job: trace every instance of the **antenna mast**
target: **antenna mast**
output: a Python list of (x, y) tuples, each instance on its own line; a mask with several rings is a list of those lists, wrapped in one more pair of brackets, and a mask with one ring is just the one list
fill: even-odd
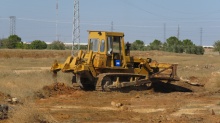
[(164, 42), (166, 42), (166, 23), (164, 23)]
[(56, 2), (56, 41), (59, 41), (58, 32), (58, 0)]
[(73, 22), (72, 35), (72, 39), (73, 43), (72, 48), (72, 56), (74, 56), (74, 54), (76, 51), (77, 53), (80, 48), (80, 19), (79, 15), (80, 17), (79, 12), (79, 0), (74, 0), (74, 10), (73, 15), (74, 13), (73, 18)]
[(178, 40), (180, 37), (180, 28), (178, 24), (177, 36)]
[(114, 29), (114, 25), (112, 20), (111, 25), (111, 31), (112, 33)]
[(203, 28), (200, 28), (200, 45), (201, 47), (203, 45), (202, 41), (203, 41), (202, 37), (203, 39)]

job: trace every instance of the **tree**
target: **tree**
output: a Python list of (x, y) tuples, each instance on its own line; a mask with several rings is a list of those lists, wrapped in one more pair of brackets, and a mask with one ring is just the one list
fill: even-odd
[(194, 45), (194, 44), (190, 39), (186, 39), (181, 42), (183, 42), (183, 46), (186, 47)]
[(150, 50), (160, 50), (162, 47), (162, 42), (156, 39), (151, 43), (150, 44), (149, 46)]
[(140, 40), (137, 40), (131, 44), (131, 50), (144, 50), (144, 46), (145, 48), (144, 42)]
[(184, 51), (183, 43), (176, 37), (175, 36), (171, 36), (171, 37), (167, 39), (165, 43), (163, 44), (164, 48), (165, 51), (179, 53), (183, 53)]
[(47, 48), (47, 44), (43, 41), (39, 40), (34, 40), (36, 41), (31, 42), (31, 48), (34, 49), (46, 49)]
[(203, 55), (205, 51), (203, 47), (201, 46), (197, 46), (193, 44), (194, 45), (188, 46), (185, 50), (185, 52), (188, 54), (192, 54)]
[(0, 40), (0, 44), (1, 48), (7, 48), (8, 41), (9, 40), (5, 38)]
[(31, 44), (23, 44), (23, 49), (32, 49), (31, 46)]
[(219, 40), (215, 42), (213, 46), (214, 46), (214, 51), (218, 51), (220, 56), (220, 40)]
[[(24, 43), (22, 42), (20, 37), (16, 35), (10, 35), (8, 38), (7, 42), (6, 43), (6, 47), (10, 49), (19, 48), (21, 48), (21, 45)], [(17, 47), (18, 46), (20, 47)]]
[(87, 50), (88, 49), (88, 45), (80, 45), (80, 49), (83, 50)]
[(186, 39), (182, 41), (183, 43), (184, 51), (189, 54), (195, 54), (195, 45), (190, 39)]
[(168, 45), (175, 45), (180, 43), (179, 39), (177, 37), (173, 36), (172, 36), (170, 37), (166, 40), (166, 41)]
[(202, 46), (196, 46), (196, 50), (195, 54), (199, 55), (203, 55), (205, 50), (204, 49)]
[(63, 42), (59, 41), (53, 41), (49, 46), (48, 44), (48, 49), (52, 49), (61, 50), (65, 50), (65, 46)]
[(192, 46), (188, 46), (185, 48), (185, 52), (188, 54), (196, 54), (196, 46), (194, 45), (190, 45)]

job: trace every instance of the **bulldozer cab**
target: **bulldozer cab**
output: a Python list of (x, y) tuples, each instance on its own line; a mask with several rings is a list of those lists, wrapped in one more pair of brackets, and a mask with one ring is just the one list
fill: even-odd
[(95, 67), (122, 67), (123, 65), (122, 61), (124, 61), (124, 34), (120, 32), (113, 32), (95, 31), (89, 31), (88, 52), (89, 51), (93, 51), (93, 53), (95, 56)]

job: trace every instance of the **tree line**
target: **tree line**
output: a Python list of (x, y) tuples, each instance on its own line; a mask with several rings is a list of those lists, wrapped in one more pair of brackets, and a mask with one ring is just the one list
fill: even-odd
[[(146, 47), (143, 41), (139, 40), (134, 41), (131, 45), (131, 50), (138, 50), (142, 51), (155, 50), (165, 51), (177, 53), (185, 53), (192, 54), (203, 55), (204, 53), (204, 49), (202, 46), (198, 46), (193, 43), (190, 39), (180, 40), (176, 37), (174, 36), (172, 36), (165, 41), (167, 42), (162, 43), (161, 41), (156, 39), (148, 45)], [(10, 35), (8, 38), (0, 39), (0, 48), (17, 49), (49, 49), (60, 50), (71, 49), (71, 46), (65, 46), (63, 42), (59, 41), (54, 41), (50, 44), (47, 44), (43, 41), (39, 40), (35, 40), (28, 44), (27, 43), (23, 43), (20, 37), (16, 35)], [(214, 51), (218, 51), (220, 55), (220, 39), (213, 44), (214, 48)], [(82, 45), (81, 44), (80, 49), (86, 50), (87, 48), (87, 46)]]
[(45, 41), (37, 40), (32, 41), (30, 44), (24, 43), (22, 41), (20, 37), (16, 35), (10, 35), (8, 38), (0, 39), (0, 48), (17, 49), (47, 49), (64, 50), (65, 48), (65, 46), (63, 42), (59, 41), (54, 41), (50, 44), (46, 44)]
[(137, 40), (131, 44), (131, 50), (158, 50), (171, 52), (178, 53), (184, 53), (184, 52), (188, 54), (192, 54), (203, 55), (204, 53), (204, 48), (201, 46), (196, 46), (190, 39), (186, 39), (182, 41), (177, 38), (178, 37), (172, 36), (165, 41), (167, 42), (162, 43), (161, 41), (156, 39), (152, 42), (149, 45), (145, 46), (143, 41), (139, 40)]

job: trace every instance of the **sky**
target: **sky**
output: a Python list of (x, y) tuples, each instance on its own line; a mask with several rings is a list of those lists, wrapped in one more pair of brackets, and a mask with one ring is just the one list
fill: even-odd
[[(172, 36), (179, 37), (180, 40), (189, 39), (193, 41), (197, 45), (212, 46), (216, 40), (220, 40), (220, 0), (145, 0), (79, 0), (80, 26), (81, 43), (87, 43), (88, 30), (96, 30), (111, 31), (112, 26), (114, 31), (125, 33), (125, 42), (133, 42), (136, 40), (142, 40), (146, 45), (152, 42), (156, 39), (163, 42), (168, 38)], [(16, 24), (15, 33), (21, 38), (23, 42), (30, 42), (36, 40), (41, 40), (47, 42), (51, 42), (56, 40), (56, 35), (59, 34), (59, 40), (63, 42), (70, 43), (72, 42), (72, 36), (73, 4), (74, 0), (0, 0), (0, 39), (7, 38), (10, 34), (10, 21), (9, 16), (16, 16)], [(56, 9), (56, 4), (58, 2), (58, 9)]]

